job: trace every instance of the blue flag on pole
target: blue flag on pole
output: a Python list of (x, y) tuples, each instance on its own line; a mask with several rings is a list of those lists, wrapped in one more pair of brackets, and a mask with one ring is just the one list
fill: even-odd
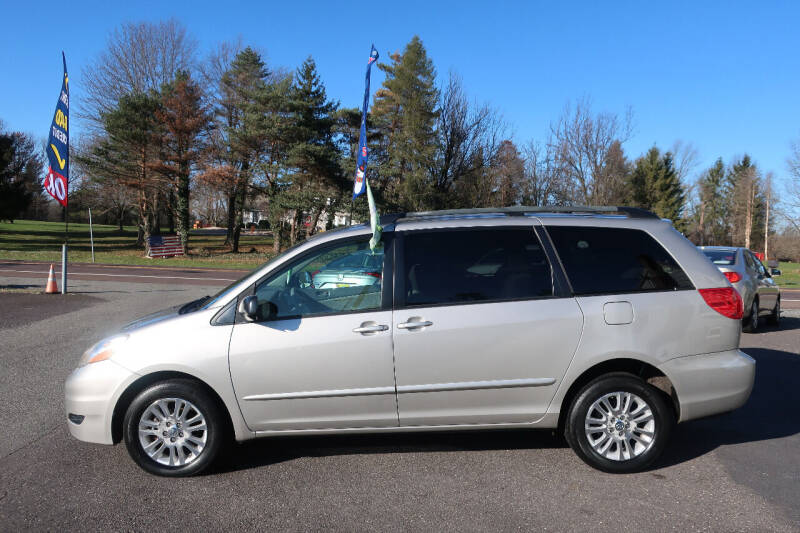
[(367, 144), (366, 123), (369, 100), (370, 88), (370, 79), (371, 67), (378, 59), (379, 55), (373, 43), (368, 61), (365, 78), (365, 89), (359, 138), (359, 144), (357, 158), (357, 166), (354, 183), (353, 200), (364, 193), (366, 189), (366, 169), (368, 157)]
[(61, 89), (48, 138), (47, 152), (49, 163), (49, 168), (43, 184), (46, 191), (62, 205), (66, 207), (68, 200), (69, 154), (69, 135), (68, 131), (69, 113), (69, 84), (65, 56), (62, 51), (63, 69), (63, 76)]

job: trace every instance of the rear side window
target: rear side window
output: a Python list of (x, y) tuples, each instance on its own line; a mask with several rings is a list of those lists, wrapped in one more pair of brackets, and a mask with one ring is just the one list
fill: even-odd
[(704, 249), (701, 251), (716, 265), (728, 266), (735, 265), (736, 261), (736, 250), (726, 250)]
[(553, 295), (552, 271), (536, 235), (532, 228), (498, 228), (485, 230), (412, 232), (404, 234), (404, 275), (406, 304), (413, 306), (539, 298)]
[(624, 228), (600, 228), (549, 226), (547, 230), (560, 257), (575, 294), (583, 295), (693, 289), (691, 282), (669, 253), (654, 239), (644, 231)]

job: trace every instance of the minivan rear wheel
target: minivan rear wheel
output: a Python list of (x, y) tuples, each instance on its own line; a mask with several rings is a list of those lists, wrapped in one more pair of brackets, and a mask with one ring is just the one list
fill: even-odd
[(223, 439), (224, 425), (220, 409), (214, 400), (193, 382), (183, 379), (175, 379), (154, 384), (144, 390), (136, 396), (126, 411), (123, 423), (125, 444), (132, 459), (144, 470), (157, 475), (175, 477), (189, 476), (199, 473), (211, 464), (220, 450)]
[(570, 408), (565, 429), (565, 437), (572, 448), (583, 461), (600, 470), (612, 473), (627, 473), (642, 470), (651, 464), (662, 452), (666, 445), (675, 422), (675, 417), (662, 392), (634, 375), (626, 373), (612, 373), (600, 377), (587, 384), (577, 395)]

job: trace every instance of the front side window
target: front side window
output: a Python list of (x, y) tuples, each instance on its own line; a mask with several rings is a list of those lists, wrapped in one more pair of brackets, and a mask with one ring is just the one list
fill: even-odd
[(551, 268), (533, 229), (520, 227), (462, 231), (427, 231), (406, 233), (404, 237), (404, 249), (403, 270), (406, 305), (415, 306), (523, 299), (553, 296), (553, 285)]
[(339, 313), (374, 310), (380, 309), (383, 283), (384, 249), (381, 242), (373, 252), (369, 248), (367, 240), (323, 246), (282, 268), (257, 285), (255, 289), (259, 310), (258, 315), (260, 320), (276, 320)]
[(644, 231), (634, 229), (562, 226), (548, 226), (547, 230), (559, 255), (575, 294), (582, 295), (692, 289), (692, 284), (684, 272), (668, 252), (652, 237)]

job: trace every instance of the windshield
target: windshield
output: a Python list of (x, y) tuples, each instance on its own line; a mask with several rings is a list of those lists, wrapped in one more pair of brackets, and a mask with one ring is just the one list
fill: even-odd
[(716, 265), (730, 266), (736, 263), (736, 250), (723, 250), (703, 249), (703, 253)]

